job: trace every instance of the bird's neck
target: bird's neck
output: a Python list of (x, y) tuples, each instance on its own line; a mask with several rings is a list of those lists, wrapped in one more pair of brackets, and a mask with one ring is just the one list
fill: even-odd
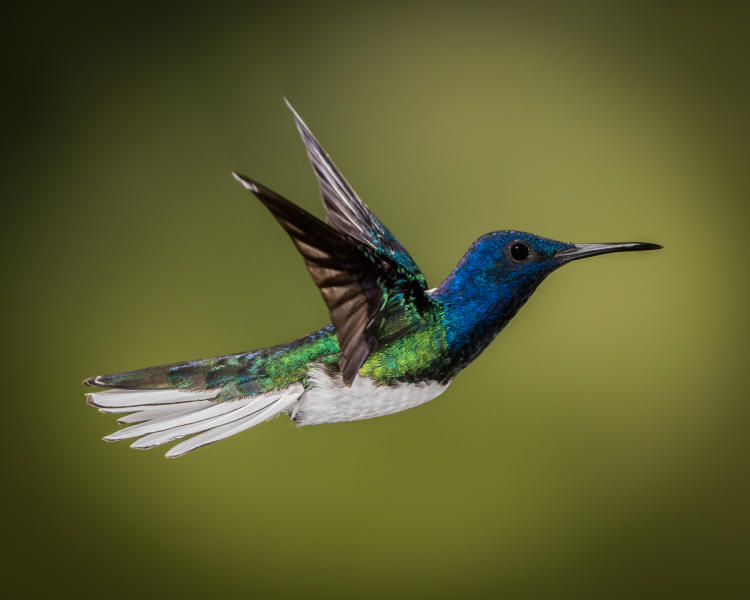
[(432, 295), (444, 306), (444, 325), (448, 349), (452, 355), (451, 370), (453, 376), (475, 359), (490, 343), (525, 303), (536, 288), (539, 282), (531, 280), (527, 281), (512, 277), (488, 281), (486, 273), (459, 265)]

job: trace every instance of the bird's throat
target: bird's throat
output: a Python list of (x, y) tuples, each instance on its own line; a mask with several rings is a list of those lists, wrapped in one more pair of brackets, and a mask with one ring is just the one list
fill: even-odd
[(452, 357), (448, 375), (453, 377), (475, 359), (494, 339), (525, 303), (536, 288), (539, 282), (535, 282), (519, 286), (517, 282), (512, 286), (501, 285), (492, 287), (464, 285), (460, 286), (450, 285), (441, 286), (433, 295), (444, 305), (444, 324), (449, 352)]

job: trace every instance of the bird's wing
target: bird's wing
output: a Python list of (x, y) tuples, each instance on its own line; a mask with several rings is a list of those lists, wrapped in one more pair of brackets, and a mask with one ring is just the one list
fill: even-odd
[(245, 176), (234, 173), (235, 178), (267, 207), (286, 231), (305, 260), (306, 265), (326, 304), (336, 331), (341, 353), (339, 365), (344, 382), (350, 385), (367, 357), (381, 345), (381, 329), (389, 333), (394, 324), (383, 322), (392, 318), (394, 304), (404, 306), (423, 314), (433, 303), (413, 274), (389, 254), (361, 241), (348, 233), (337, 230), (269, 189)]
[(319, 184), (326, 213), (326, 220), (328, 224), (377, 250), (389, 255), (393, 260), (410, 273), (413, 279), (426, 289), (426, 283), (422, 272), (406, 250), (366, 205), (362, 202), (289, 102), (285, 99), (286, 104), (293, 116), (297, 128), (300, 134)]

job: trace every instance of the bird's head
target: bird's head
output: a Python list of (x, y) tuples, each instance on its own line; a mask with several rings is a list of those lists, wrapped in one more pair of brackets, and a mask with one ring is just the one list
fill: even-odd
[(639, 242), (575, 244), (559, 241), (520, 231), (506, 230), (485, 234), (474, 242), (451, 274), (440, 287), (441, 291), (461, 292), (465, 296), (479, 295), (483, 297), (485, 303), (493, 296), (498, 300), (512, 300), (513, 304), (524, 302), (547, 275), (559, 267), (574, 260), (605, 253), (644, 250), (659, 249), (661, 245)]

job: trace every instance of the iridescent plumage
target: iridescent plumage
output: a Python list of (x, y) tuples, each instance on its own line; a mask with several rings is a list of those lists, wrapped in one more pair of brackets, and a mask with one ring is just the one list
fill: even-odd
[(429, 291), (424, 276), (407, 251), (355, 193), (295, 111), (289, 105), (320, 186), (326, 213), (325, 223), (254, 180), (235, 173), (234, 177), (266, 206), (289, 235), (303, 259), (328, 308), (332, 324), (286, 344), (258, 350), (90, 378), (84, 384), (111, 390), (88, 394), (88, 402), (104, 412), (132, 412), (120, 422), (134, 424), (104, 439), (139, 438), (132, 446), (145, 449), (191, 435), (195, 436), (169, 450), (166, 456), (177, 456), (255, 425), (281, 413), (289, 413), (298, 425), (368, 418), (410, 408), (436, 397), (494, 338), (550, 272), (571, 260), (604, 252), (656, 249), (656, 244), (569, 244), (518, 231), (500, 231), (487, 234), (474, 242), (448, 278), (437, 288)]

